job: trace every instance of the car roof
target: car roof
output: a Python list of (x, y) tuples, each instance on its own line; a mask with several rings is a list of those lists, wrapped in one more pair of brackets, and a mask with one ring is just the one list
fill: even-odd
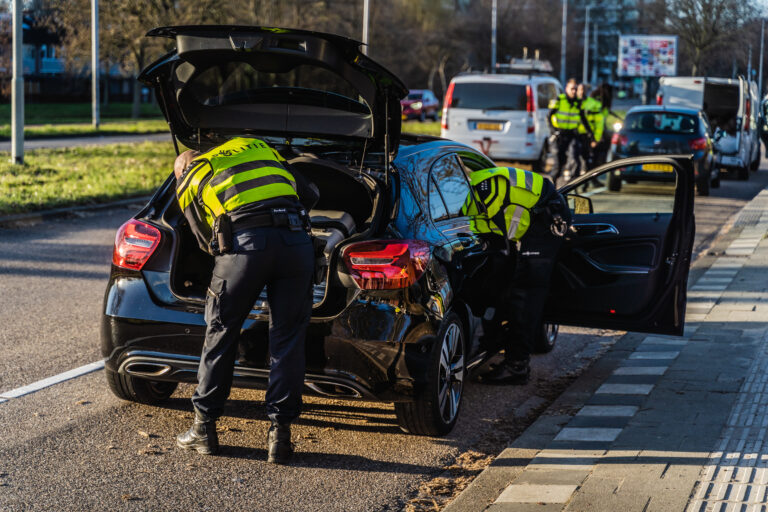
[(476, 74), (469, 74), (459, 75), (453, 78), (453, 82), (458, 83), (489, 82), (519, 84), (525, 84), (531, 82), (541, 81), (552, 82), (558, 82), (555, 78), (546, 75), (510, 74), (498, 74), (478, 73)]
[(636, 106), (631, 108), (627, 113), (627, 115), (634, 113), (645, 112), (665, 112), (685, 114), (696, 116), (700, 111), (699, 109), (662, 105), (645, 105), (643, 106)]

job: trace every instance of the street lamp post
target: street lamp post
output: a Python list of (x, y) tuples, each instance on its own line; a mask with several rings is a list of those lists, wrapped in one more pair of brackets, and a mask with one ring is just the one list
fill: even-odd
[(586, 8), (586, 13), (584, 29), (584, 43), (583, 66), (582, 83), (588, 83), (589, 53), (589, 35), (590, 11), (591, 7), (589, 4)]
[(92, 48), (91, 47), (92, 55), (91, 65), (92, 73), (92, 126), (98, 130), (100, 122), (99, 99), (99, 72), (100, 74), (99, 58), (98, 9), (98, 0), (91, 0), (91, 4)]
[(362, 53), (366, 55), (368, 54), (368, 36), (369, 20), (370, 4), (370, 0), (364, 0), (363, 9), (363, 23), (362, 40), (363, 44)]
[(561, 40), (561, 55), (560, 78), (561, 83), (564, 87), (566, 80), (566, 47), (567, 25), (567, 0), (562, 0), (562, 17)]
[(12, 162), (18, 164), (24, 164), (24, 87), (22, 50), (23, 46), (23, 28), (22, 21), (23, 13), (22, 0), (13, 0), (12, 41), (13, 52), (12, 77)]
[(491, 53), (491, 73), (496, 73), (497, 53), (497, 0), (493, 0), (492, 5), (492, 27), (491, 46), (492, 44)]

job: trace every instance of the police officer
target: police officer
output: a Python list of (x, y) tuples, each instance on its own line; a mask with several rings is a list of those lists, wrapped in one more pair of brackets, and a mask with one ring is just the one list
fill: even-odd
[[(581, 139), (582, 157), (586, 165), (586, 170), (590, 170), (596, 166), (597, 147), (602, 140), (604, 129), (603, 107), (600, 101), (596, 98), (594, 94), (590, 96), (587, 95), (588, 90), (586, 84), (579, 84), (577, 90), (577, 96), (581, 102), (581, 109), (584, 114), (586, 123), (580, 124), (578, 130)], [(595, 93), (599, 92), (596, 88)]]
[(581, 107), (581, 102), (577, 96), (577, 88), (578, 84), (576, 79), (572, 78), (567, 81), (564, 93), (560, 94), (556, 99), (551, 100), (549, 107), (550, 111), (548, 118), (551, 130), (556, 137), (558, 156), (558, 169), (553, 178), (554, 183), (558, 184), (558, 179), (562, 176), (567, 162), (569, 151), (571, 151), (577, 168), (573, 169), (574, 174), (571, 179), (580, 174), (580, 165), (579, 158), (581, 154), (579, 132), (579, 127), (587, 125), (586, 119)]
[(178, 201), (200, 244), (216, 257), (206, 301), (205, 316), (207, 327), (198, 373), (198, 385), (192, 399), (195, 415), (191, 428), (177, 437), (177, 446), (211, 455), (219, 450), (215, 423), (230, 392), (241, 328), (263, 288), (267, 287), (270, 310), (269, 341), (270, 373), (265, 402), (271, 425), (268, 432), (268, 462), (287, 463), (293, 452), (290, 440), (290, 423), (299, 415), (305, 368), (305, 334), (311, 312), (311, 293), (314, 253), (308, 230), (307, 212), (317, 200), (317, 194), (287, 163), (281, 155), (260, 139), (236, 137), (204, 154), (187, 153), (180, 156), (176, 190)]
[(471, 172), (470, 177), (473, 198), (468, 198), (464, 206), (464, 213), (469, 216), (472, 230), (487, 239), (496, 250), (491, 266), (489, 284), (497, 289), (489, 288), (489, 296), (493, 298), (493, 317), (483, 321), (483, 344), (489, 348), (504, 348), (504, 361), (478, 377), (481, 382), (493, 384), (524, 384), (528, 382), (530, 371), (530, 358), (536, 334), (542, 324), (543, 311), (556, 256), (570, 221), (570, 212), (565, 201), (549, 180), (536, 173), (516, 168), (497, 167)]

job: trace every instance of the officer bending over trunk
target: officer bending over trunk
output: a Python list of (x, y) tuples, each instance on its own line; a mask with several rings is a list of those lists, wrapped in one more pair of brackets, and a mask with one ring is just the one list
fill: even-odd
[(471, 217), (470, 228), (490, 242), (492, 248), (497, 248), (490, 264), (488, 296), (494, 309), (493, 318), (483, 320), (483, 344), (490, 349), (504, 348), (504, 361), (478, 377), (481, 382), (492, 384), (524, 384), (528, 382), (530, 371), (529, 361), (537, 333), (542, 325), (543, 313), (556, 256), (571, 219), (570, 212), (564, 199), (556, 190), (552, 182), (536, 173), (516, 168), (497, 167), (471, 172), (470, 179), (474, 201), (470, 196), (464, 204), (464, 213)]
[(188, 151), (179, 156), (175, 164), (178, 201), (201, 247), (215, 256), (215, 264), (206, 299), (205, 316), (207, 327), (198, 373), (198, 385), (192, 399), (196, 416), (191, 428), (177, 437), (177, 446), (213, 455), (219, 448), (215, 422), (222, 414), (224, 404), (230, 393), (241, 328), (259, 295), (266, 285), (270, 310), (269, 339), (270, 373), (265, 402), (271, 425), (268, 432), (268, 462), (287, 463), (293, 452), (290, 440), (290, 423), (299, 415), (305, 368), (305, 332), (310, 319), (314, 252), (309, 233), (308, 212), (318, 199), (318, 194), (296, 173), (292, 171), (283, 157), (260, 139), (236, 137), (204, 154)]

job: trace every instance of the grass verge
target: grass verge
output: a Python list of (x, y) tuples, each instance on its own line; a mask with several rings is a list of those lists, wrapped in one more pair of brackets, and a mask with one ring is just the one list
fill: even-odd
[(402, 132), (405, 133), (420, 134), (425, 135), (440, 136), (440, 122), (438, 121), (423, 122), (415, 121), (404, 121), (402, 124)]
[(152, 193), (171, 172), (175, 154), (171, 143), (148, 142), (139, 144), (126, 144), (34, 150), (25, 154), (25, 165), (10, 164), (8, 152), (0, 154), (0, 215), (16, 214), (74, 205), (103, 203), (127, 197)]
[[(48, 124), (44, 125), (26, 125), (24, 131), (25, 137), (30, 139), (55, 137), (78, 136), (113, 135), (160, 133), (169, 131), (168, 124), (163, 120), (123, 120), (115, 122), (102, 122), (98, 130), (89, 123)], [(0, 125), (0, 137), (11, 138), (11, 125)]]
[[(91, 119), (91, 103), (25, 103), (24, 107), (26, 124), (90, 123)], [(111, 103), (100, 106), (100, 116), (102, 120), (126, 119), (131, 117), (132, 103)], [(141, 104), (140, 113), (140, 118), (158, 118), (162, 117), (158, 107), (152, 103)], [(0, 104), (0, 123), (11, 124), (11, 104)]]

